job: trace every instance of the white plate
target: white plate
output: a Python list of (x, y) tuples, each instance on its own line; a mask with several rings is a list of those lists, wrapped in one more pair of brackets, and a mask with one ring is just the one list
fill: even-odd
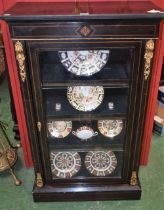
[(102, 134), (107, 137), (112, 138), (120, 134), (123, 128), (123, 121), (121, 120), (99, 120), (98, 123), (98, 128), (101, 134)]
[(92, 175), (97, 176), (106, 176), (112, 173), (115, 169), (117, 165), (117, 160), (115, 155), (114, 152), (110, 151), (91, 151), (86, 154), (85, 161), (85, 165), (87, 169)]
[(64, 178), (70, 178), (76, 174), (80, 169), (81, 165), (81, 160), (80, 155), (76, 152), (61, 152), (51, 151), (50, 160), (51, 158), (51, 166), (52, 174), (57, 177)]
[(92, 137), (98, 135), (98, 132), (94, 132), (93, 129), (87, 126), (83, 126), (79, 128), (79, 130), (78, 128), (76, 132), (74, 131), (71, 132), (79, 138), (79, 139), (84, 140), (90, 139)]
[(78, 51), (58, 51), (61, 62), (66, 68), (68, 71), (76, 75), (81, 76), (90, 76), (100, 71), (108, 61), (110, 51), (108, 50), (82, 50)]
[(60, 138), (64, 138), (65, 137), (71, 132), (72, 128), (72, 122), (70, 121), (48, 121), (48, 130), (52, 137)]
[(73, 87), (68, 87), (67, 93), (67, 97), (71, 105), (76, 109), (80, 111), (90, 111), (94, 110), (102, 103), (104, 96), (104, 90), (102, 86), (71, 86)]

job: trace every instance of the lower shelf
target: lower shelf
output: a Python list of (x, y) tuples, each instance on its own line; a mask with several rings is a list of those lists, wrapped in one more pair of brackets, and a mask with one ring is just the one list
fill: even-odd
[(56, 186), (46, 185), (41, 188), (37, 188), (34, 184), (33, 193), (33, 198), (35, 202), (40, 202), (61, 201), (79, 201), (100, 200), (139, 200), (141, 197), (141, 189), (140, 185), (132, 186), (128, 184), (115, 184), (111, 185), (106, 183), (105, 185), (103, 184), (84, 184), (86, 185), (78, 184), (63, 185), (61, 184)]

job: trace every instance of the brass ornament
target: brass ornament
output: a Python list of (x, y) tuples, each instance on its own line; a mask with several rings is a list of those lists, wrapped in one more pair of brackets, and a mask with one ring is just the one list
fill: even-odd
[(138, 181), (137, 183), (137, 175), (136, 171), (132, 171), (132, 175), (130, 181), (130, 185), (134, 186), (137, 185)]
[(151, 66), (151, 61), (153, 57), (154, 53), (154, 41), (152, 40), (148, 40), (146, 43), (146, 49), (144, 57), (145, 59), (144, 74), (145, 80), (147, 80), (149, 78)]
[(41, 173), (37, 173), (36, 176), (36, 183), (37, 187), (42, 188), (43, 186), (43, 182), (42, 178)]
[[(0, 133), (3, 134), (2, 137), (0, 135), (0, 173), (6, 170), (10, 170), (9, 171), (13, 179), (15, 185), (17, 186), (21, 185), (21, 180), (18, 179), (15, 174), (12, 167), (16, 162), (17, 160), (17, 154), (16, 150), (18, 149), (18, 145), (14, 146), (13, 147), (12, 143), (11, 143), (6, 130), (8, 125), (5, 123), (1, 121), (0, 122)], [(6, 144), (7, 142), (8, 146)]]
[(26, 77), (25, 64), (25, 57), (24, 55), (22, 43), (20, 41), (16, 41), (15, 46), (16, 58), (18, 62), (20, 71), (20, 76), (22, 81), (25, 82)]
[[(0, 172), (7, 170), (9, 167), (9, 163), (11, 167), (14, 165), (17, 159), (17, 157), (16, 153), (14, 149), (10, 148), (5, 151), (0, 148)], [(5, 156), (6, 154), (6, 158)], [(7, 161), (6, 159), (7, 157)]]

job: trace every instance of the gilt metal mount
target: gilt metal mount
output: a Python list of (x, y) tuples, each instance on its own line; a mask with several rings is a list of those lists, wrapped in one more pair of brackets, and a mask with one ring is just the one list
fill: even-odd
[(145, 80), (148, 80), (150, 74), (151, 68), (151, 63), (154, 53), (154, 41), (152, 40), (148, 40), (146, 43), (146, 48), (144, 57), (145, 59), (144, 74)]
[(137, 185), (138, 181), (137, 183), (137, 175), (136, 171), (132, 171), (132, 175), (130, 181), (130, 185), (134, 186)]
[(36, 176), (36, 183), (37, 187), (42, 188), (43, 186), (43, 182), (42, 177), (40, 173), (37, 173)]
[(16, 41), (15, 45), (16, 59), (17, 59), (20, 72), (20, 76), (22, 81), (25, 82), (26, 77), (25, 64), (25, 59), (22, 43), (20, 41)]

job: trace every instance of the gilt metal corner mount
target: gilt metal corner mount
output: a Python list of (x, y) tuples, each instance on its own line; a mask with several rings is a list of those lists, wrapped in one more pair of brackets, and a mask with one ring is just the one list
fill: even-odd
[(151, 62), (154, 55), (154, 42), (151, 38), (151, 40), (148, 40), (146, 43), (145, 55), (144, 56), (145, 61), (144, 72), (144, 76), (145, 80), (148, 80), (151, 70)]
[(25, 82), (26, 77), (25, 64), (25, 59), (22, 43), (20, 41), (16, 41), (15, 45), (16, 59), (18, 62), (19, 69), (20, 71), (20, 75), (22, 82)]

